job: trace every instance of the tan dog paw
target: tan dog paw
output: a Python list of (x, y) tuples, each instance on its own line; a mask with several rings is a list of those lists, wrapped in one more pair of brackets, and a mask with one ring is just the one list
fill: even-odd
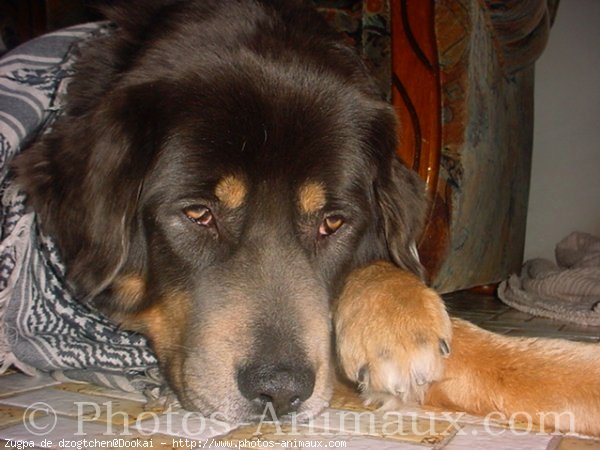
[(357, 383), (366, 402), (379, 404), (384, 408), (393, 407), (397, 402), (422, 401), (429, 384), (441, 378), (444, 370), (444, 359), (450, 353), (451, 333), (451, 322), (440, 297), (417, 277), (386, 262), (377, 262), (353, 272), (348, 278), (344, 289), (335, 307), (334, 320), (338, 361), (342, 371), (349, 379)]

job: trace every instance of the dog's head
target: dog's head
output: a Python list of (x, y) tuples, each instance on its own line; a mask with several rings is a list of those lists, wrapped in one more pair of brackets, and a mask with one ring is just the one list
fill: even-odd
[(325, 27), (314, 32), (319, 16), (293, 2), (279, 12), (254, 2), (236, 2), (224, 9), (219, 2), (173, 2), (155, 11), (152, 36), (141, 23), (126, 23), (116, 33), (91, 47), (71, 88), (70, 108), (52, 133), (22, 155), (16, 168), (46, 231), (55, 237), (69, 266), (68, 275), (83, 296), (93, 296), (100, 307), (119, 322), (148, 336), (172, 388), (187, 408), (220, 413), (231, 420), (257, 417), (270, 401), (279, 413), (296, 411), (314, 414), (327, 403), (331, 388), (331, 331), (329, 307), (350, 269), (377, 259), (388, 259), (413, 272), (422, 270), (409, 249), (421, 226), (424, 198), (420, 181), (395, 158), (396, 127), (394, 111), (379, 97), (358, 57)]

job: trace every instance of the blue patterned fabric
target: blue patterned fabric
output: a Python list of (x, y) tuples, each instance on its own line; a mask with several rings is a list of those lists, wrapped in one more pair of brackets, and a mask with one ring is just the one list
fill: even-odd
[(145, 338), (140, 335), (121, 330), (104, 317), (73, 298), (64, 276), (64, 269), (59, 253), (52, 240), (39, 232), (36, 215), (25, 206), (26, 195), (15, 184), (10, 172), (10, 163), (17, 153), (26, 147), (37, 135), (50, 127), (60, 110), (65, 88), (72, 73), (71, 68), (79, 47), (85, 41), (108, 31), (108, 27), (98, 24), (89, 24), (74, 27), (44, 36), (29, 42), (0, 58), (0, 330), (0, 372), (13, 365), (30, 374), (37, 370), (61, 372), (60, 376), (82, 379), (128, 390), (162, 383), (157, 368), (157, 361)]

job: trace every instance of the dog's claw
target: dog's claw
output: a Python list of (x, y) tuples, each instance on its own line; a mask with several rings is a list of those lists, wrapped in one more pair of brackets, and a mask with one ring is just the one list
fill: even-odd
[(363, 365), (359, 370), (357, 376), (358, 389), (360, 392), (364, 392), (368, 389), (369, 379), (369, 372), (368, 367), (367, 365)]
[(448, 343), (445, 339), (440, 339), (439, 342), (440, 353), (441, 353), (443, 357), (447, 357), (449, 356), (451, 351), (450, 347)]
[(359, 383), (364, 383), (365, 381), (368, 377), (368, 369), (367, 365), (363, 365), (358, 371), (357, 380)]

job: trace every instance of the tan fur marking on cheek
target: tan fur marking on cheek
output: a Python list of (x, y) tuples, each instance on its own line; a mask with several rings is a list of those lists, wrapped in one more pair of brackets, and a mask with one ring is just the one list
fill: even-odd
[(247, 187), (245, 181), (240, 177), (233, 175), (229, 175), (220, 180), (215, 189), (215, 194), (219, 200), (229, 208), (239, 208), (243, 203), (247, 194)]
[(162, 357), (181, 350), (181, 342), (183, 334), (186, 330), (186, 320), (188, 316), (191, 305), (189, 295), (179, 292), (166, 295), (156, 304), (131, 317), (123, 324), (125, 328), (138, 331), (150, 338), (153, 346), (157, 353)]
[(186, 350), (186, 343), (185, 339), (189, 331), (187, 323), (190, 316), (192, 302), (188, 293), (177, 291), (165, 295), (154, 305), (136, 315), (133, 321), (135, 328), (150, 339), (151, 345), (158, 357), (163, 370), (166, 374), (170, 384), (177, 392), (181, 392), (185, 386), (183, 373)]
[(323, 208), (326, 203), (326, 194), (325, 189), (322, 183), (311, 181), (301, 186), (298, 192), (298, 199), (301, 210), (305, 213), (313, 213)]
[(145, 291), (145, 281), (140, 275), (126, 275), (116, 280), (114, 288), (116, 294), (119, 298), (121, 303), (125, 309), (135, 308), (143, 296)]

